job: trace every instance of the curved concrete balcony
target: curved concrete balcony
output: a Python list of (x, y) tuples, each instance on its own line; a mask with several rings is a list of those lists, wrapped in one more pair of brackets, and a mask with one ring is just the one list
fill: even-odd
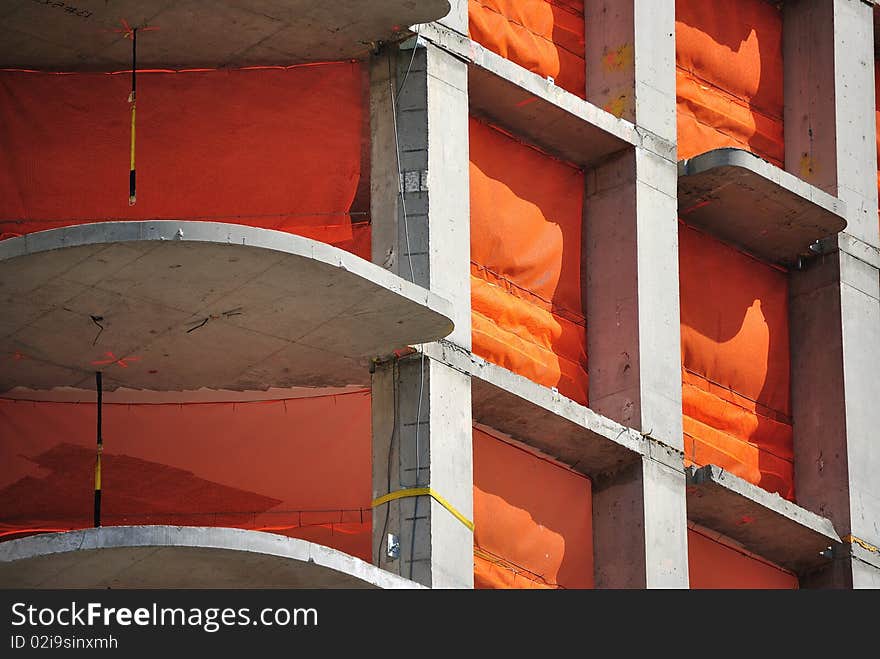
[(152, 26), (159, 31), (146, 32), (138, 40), (138, 67), (148, 68), (224, 67), (291, 64), (309, 61), (363, 59), (377, 42), (397, 40), (408, 35), (408, 26), (443, 18), (450, 10), (449, 0), (260, 0), (254, 3), (237, 0), (145, 0), (107, 3), (103, 0), (76, 0), (72, 2), (48, 2), (29, 0), (8, 0), (0, 5), (0, 67), (73, 71), (94, 70), (125, 70), (130, 68), (131, 43), (121, 32), (123, 21), (134, 27)]
[(846, 210), (844, 202), (745, 150), (733, 148), (719, 148), (679, 162), (678, 167), (678, 191), (679, 215), (687, 223), (700, 228), (769, 262), (788, 266), (796, 263), (799, 255), (810, 255), (810, 244), (844, 230)]
[(64, 227), (0, 241), (0, 296), (5, 310), (0, 319), (0, 393), (19, 387), (42, 390), (64, 387), (92, 389), (95, 371), (101, 371), (108, 392), (120, 387), (158, 391), (183, 391), (203, 388), (242, 391), (264, 390), (271, 387), (326, 387), (370, 384), (369, 359), (386, 356), (406, 346), (437, 340), (452, 332), (451, 305), (442, 298), (346, 251), (292, 234), (246, 226), (208, 222), (156, 221), (152, 222), (110, 222)]
[(92, 529), (37, 535), (0, 544), (0, 587), (9, 588), (387, 588), (417, 588), (421, 586), (342, 552), (302, 540), (261, 532), (227, 528), (159, 526), (129, 526)]

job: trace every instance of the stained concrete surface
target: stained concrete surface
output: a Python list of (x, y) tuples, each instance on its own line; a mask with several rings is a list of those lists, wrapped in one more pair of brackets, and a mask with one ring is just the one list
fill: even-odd
[(156, 526), (103, 527), (102, 528), (44, 534), (0, 543), (0, 587), (7, 588), (357, 588), (421, 588), (418, 584), (389, 573), (343, 552), (303, 540), (262, 532), (228, 528)]
[(93, 388), (95, 370), (104, 372), (104, 386), (109, 392), (119, 387), (160, 391), (194, 390), (203, 387), (242, 391), (295, 386), (319, 387), (369, 384), (369, 358), (387, 355), (405, 346), (441, 338), (453, 329), (449, 302), (351, 254), (322, 243), (278, 231), (218, 223), (161, 221), (157, 222), (109, 222), (54, 229), (0, 242), (0, 297), (5, 311), (0, 320), (0, 392), (19, 387), (42, 390), (57, 387)]
[(808, 511), (776, 494), (770, 493), (714, 465), (702, 467), (689, 467), (687, 473), (687, 498), (688, 518), (738, 541), (747, 549), (796, 572), (802, 572), (827, 563), (829, 559), (821, 554), (840, 540), (830, 520)]
[(142, 68), (166, 68), (277, 65), (367, 57), (376, 42), (397, 40), (409, 34), (408, 26), (441, 18), (451, 9), (448, 0), (331, 0), (115, 0), (109, 3), (104, 0), (4, 0), (0, 9), (0, 66), (46, 70), (79, 71), (123, 70), (130, 67), (131, 41), (123, 35), (122, 20), (133, 26), (159, 28), (138, 34), (138, 63)]
[(678, 204), (680, 217), (688, 224), (705, 229), (713, 235), (772, 263), (792, 265), (800, 254), (810, 255), (809, 246), (816, 241), (832, 236), (846, 228), (846, 208), (844, 202), (744, 150), (723, 147), (679, 162)]

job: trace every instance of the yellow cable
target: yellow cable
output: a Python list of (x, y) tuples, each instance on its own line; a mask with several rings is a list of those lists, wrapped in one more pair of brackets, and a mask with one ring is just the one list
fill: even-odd
[(99, 446), (97, 452), (97, 456), (95, 468), (95, 491), (101, 491), (101, 459), (102, 447)]
[(132, 102), (131, 113), (131, 139), (130, 162), (130, 170), (135, 171), (135, 156), (136, 134), (136, 105)]
[(842, 542), (852, 544), (857, 544), (867, 551), (874, 553), (880, 553), (880, 548), (869, 543), (857, 537), (850, 534), (842, 538)]
[(424, 487), (420, 488), (412, 488), (400, 490), (384, 495), (374, 500), (371, 505), (375, 508), (389, 502), (397, 499), (423, 496), (430, 496), (442, 506), (471, 531), (474, 532), (474, 523), (461, 514), (449, 501), (430, 487)]

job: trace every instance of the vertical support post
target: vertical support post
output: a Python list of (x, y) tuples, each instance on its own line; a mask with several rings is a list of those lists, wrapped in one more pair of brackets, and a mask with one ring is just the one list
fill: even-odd
[[(371, 61), (372, 188), (373, 260), (402, 277), (433, 290), (453, 303), (455, 331), (446, 339), (465, 349), (470, 349), (470, 267), (467, 65), (434, 45), (413, 39), (400, 49), (389, 49)], [(470, 377), (428, 357), (430, 346), (421, 346), (418, 353), (376, 366), (373, 378), (373, 499), (401, 490), (429, 487), (466, 520), (473, 519), (472, 430)], [(392, 500), (374, 508), (373, 557), (378, 566), (429, 586), (469, 588), (473, 586), (473, 531), (434, 497), (421, 495)], [(399, 539), (399, 558), (388, 556), (388, 534)], [(461, 3), (464, 19), (466, 29), (466, 4)]]
[(845, 201), (848, 227), (826, 247), (826, 253), (792, 274), (790, 295), (792, 374), (792, 399), (795, 439), (795, 492), (799, 504), (831, 519), (845, 544), (835, 548), (832, 567), (801, 579), (804, 586), (877, 587), (880, 582), (880, 553), (868, 549), (880, 545), (880, 447), (875, 439), (880, 422), (880, 408), (877, 404), (876, 377), (880, 369), (880, 243), (878, 232), (875, 131), (873, 7), (859, 0), (802, 0), (784, 5), (785, 115), (786, 169)]
[(585, 58), (586, 66), (587, 100), (615, 115), (637, 124), (649, 132), (673, 144), (676, 140), (675, 47), (675, 0), (588, 0), (584, 7), (587, 33)]
[(97, 414), (96, 417), (96, 458), (94, 478), (94, 509), (93, 513), (94, 527), (97, 528), (101, 526), (102, 463), (103, 442), (102, 433), (103, 392), (102, 381), (102, 373), (99, 371), (95, 373), (96, 379)]
[(590, 406), (598, 412), (649, 436), (652, 450), (635, 466), (597, 481), (594, 491), (593, 514), (596, 584), (600, 587), (688, 587), (687, 528), (683, 458), (679, 309), (674, 20), (675, 0), (594, 1), (586, 3), (588, 99), (637, 124), (646, 140), (588, 172), (585, 205), (586, 292), (590, 326), (588, 334)]

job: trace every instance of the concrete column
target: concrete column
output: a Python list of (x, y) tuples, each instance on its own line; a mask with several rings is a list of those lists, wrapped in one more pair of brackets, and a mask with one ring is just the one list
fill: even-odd
[(587, 99), (592, 103), (645, 129), (670, 142), (676, 140), (675, 15), (675, 0), (590, 0), (585, 3)]
[[(455, 329), (449, 340), (464, 348), (470, 349), (470, 265), (467, 67), (464, 62), (433, 46), (411, 40), (407, 47), (378, 55), (371, 64), (372, 181), (373, 260), (401, 276), (431, 289), (453, 303)], [(468, 520), (473, 519), (472, 432), (470, 378), (419, 353), (377, 366), (373, 378), (373, 497), (407, 488), (430, 487)], [(373, 509), (373, 561), (383, 568), (431, 587), (473, 587), (473, 535), (471, 530), (432, 497), (422, 496), (402, 498)], [(388, 555), (388, 533), (399, 539), (400, 555), (396, 559)]]
[(643, 457), (640, 462), (608, 477), (594, 479), (593, 486), (594, 573), (596, 588), (686, 588), (688, 584), (687, 539), (687, 515), (680, 455), (658, 446), (661, 456)]
[(873, 17), (871, 6), (859, 0), (804, 0), (785, 4), (785, 114), (786, 168), (846, 202), (848, 227), (822, 254), (791, 275), (792, 400), (795, 437), (795, 490), (799, 504), (831, 519), (845, 544), (835, 549), (833, 566), (821, 574), (808, 575), (801, 581), (805, 586), (874, 587), (880, 582), (880, 553), (869, 548), (880, 546), (880, 447), (876, 436), (880, 421), (876, 379), (880, 364), (880, 288), (875, 139)]
[[(591, 409), (651, 437), (658, 456), (644, 457), (636, 466), (595, 482), (593, 507), (596, 585), (600, 587), (688, 587), (687, 530), (682, 430), (677, 200), (677, 169), (675, 160), (648, 148), (634, 147), (588, 172), (585, 205), (585, 267)], [(586, 3), (588, 99), (629, 120), (660, 138), (656, 143), (675, 143), (674, 0), (636, 0), (629, 2), (599, 0)]]
[(679, 449), (683, 448), (680, 381), (681, 377), (679, 289), (678, 276), (677, 173), (673, 163), (640, 148), (633, 148), (588, 173), (585, 209), (587, 234), (586, 249), (590, 407), (603, 415), (640, 431)]

